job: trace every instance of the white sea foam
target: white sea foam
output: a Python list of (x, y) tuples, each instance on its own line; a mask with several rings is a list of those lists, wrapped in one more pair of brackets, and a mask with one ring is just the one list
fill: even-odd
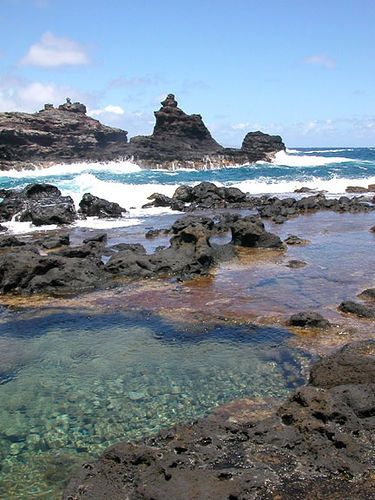
[(327, 191), (331, 196), (346, 194), (345, 191), (346, 187), (351, 186), (361, 186), (365, 187), (369, 184), (375, 183), (375, 176), (364, 179), (362, 178), (353, 179), (349, 178), (341, 178), (335, 177), (329, 180), (324, 180), (320, 178), (312, 178), (308, 180), (298, 181), (278, 181), (273, 179), (267, 180), (264, 179), (243, 181), (232, 185), (239, 188), (244, 192), (248, 192), (255, 195), (260, 194), (290, 194), (302, 187), (307, 187), (321, 191)]
[(309, 155), (304, 155), (290, 154), (284, 151), (279, 151), (272, 162), (272, 164), (279, 166), (300, 167), (309, 167), (322, 166), (334, 163), (342, 163), (355, 161), (353, 159), (341, 157), (328, 157)]
[[(77, 208), (84, 193), (89, 192), (94, 195), (119, 204), (127, 209), (131, 208), (133, 214), (142, 214), (142, 206), (151, 200), (146, 199), (152, 194), (156, 192), (164, 194), (171, 197), (179, 184), (168, 185), (160, 184), (126, 184), (118, 182), (102, 181), (90, 173), (84, 173), (76, 177), (65, 186), (64, 183), (60, 183), (59, 187), (64, 195), (71, 195)], [(159, 207), (156, 213), (163, 213), (170, 210), (163, 207)]]
[[(327, 153), (346, 152), (354, 151), (354, 148), (341, 148), (337, 149), (321, 149), (305, 151), (304, 149), (303, 153), (306, 154)], [(300, 153), (302, 151), (296, 151)]]
[(120, 174), (138, 172), (142, 170), (139, 166), (129, 161), (122, 161), (101, 162), (80, 162), (65, 164), (64, 163), (51, 165), (50, 167), (41, 168), (37, 168), (34, 170), (16, 170), (0, 171), (0, 177), (17, 178), (26, 178), (45, 177), (69, 175), (74, 175), (86, 172), (106, 172), (116, 174)]

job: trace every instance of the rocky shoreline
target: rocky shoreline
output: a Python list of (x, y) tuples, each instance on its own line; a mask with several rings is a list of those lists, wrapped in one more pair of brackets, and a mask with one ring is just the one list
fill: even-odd
[(375, 425), (375, 346), (373, 340), (346, 345), (336, 353), (319, 361), (311, 367), (309, 384), (298, 389), (280, 407), (259, 410), (260, 417), (239, 422), (211, 417), (189, 425), (179, 426), (135, 444), (120, 443), (107, 449), (97, 461), (85, 463), (68, 485), (63, 496), (64, 500), (93, 499), (163, 499), (167, 498), (188, 499), (330, 498), (372, 498), (375, 493), (372, 477), (375, 463), (374, 429)]
[[(312, 366), (309, 383), (295, 391), (281, 406), (250, 408), (251, 417), (237, 421), (235, 412), (224, 419), (215, 415), (188, 425), (181, 425), (135, 444), (121, 443), (106, 450), (97, 461), (85, 463), (70, 482), (64, 494), (64, 499), (93, 498), (232, 498), (318, 498), (337, 497), (370, 498), (373, 493), (374, 445), (375, 367), (374, 341), (363, 341), (343, 348)], [(148, 230), (144, 236), (147, 240), (169, 239), (169, 246), (158, 247), (151, 253), (138, 241), (108, 244), (108, 234), (98, 230), (78, 244), (71, 241), (71, 223), (85, 217), (112, 218), (126, 217), (129, 209), (85, 193), (77, 207), (54, 186), (46, 184), (32, 184), (20, 190), (1, 190), (0, 222), (6, 223), (13, 219), (31, 222), (35, 225), (58, 225), (56, 231), (20, 236), (8, 235), (5, 226), (0, 238), (0, 290), (3, 297), (17, 297), (39, 295), (62, 297), (97, 290), (113, 289), (131, 283), (158, 280), (177, 282), (208, 276), (224, 262), (236, 260), (241, 252), (250, 250), (285, 254), (288, 248), (308, 248), (310, 242), (297, 234), (281, 237), (267, 228), (268, 222), (280, 224), (320, 212), (370, 215), (374, 209), (373, 191), (369, 190), (362, 196), (328, 198), (322, 193), (297, 193), (295, 198), (256, 197), (235, 188), (225, 188), (204, 182), (193, 187), (180, 185), (171, 198), (155, 193), (147, 206), (166, 206), (176, 211), (177, 218), (168, 228)], [(343, 318), (358, 318), (372, 325), (375, 317), (374, 288), (366, 287), (355, 300), (351, 295), (334, 306)], [(282, 320), (288, 327), (327, 335), (335, 327), (316, 310), (302, 310)], [(298, 269), (302, 261), (296, 261), (289, 267)], [(225, 237), (224, 242), (218, 243), (217, 238)]]
[(223, 166), (247, 164), (259, 161), (271, 161), (277, 152), (285, 150), (285, 146), (280, 136), (273, 136), (260, 132), (250, 132), (245, 136), (241, 149), (225, 148), (215, 141), (199, 115), (188, 115), (179, 108), (173, 94), (169, 94), (162, 104), (160, 110), (155, 112), (156, 123), (151, 136), (134, 136), (128, 142), (128, 132), (117, 128), (106, 126), (86, 115), (86, 107), (80, 103), (71, 103), (69, 99), (57, 108), (50, 104), (46, 104), (43, 110), (33, 114), (14, 112), (0, 113), (0, 170), (35, 168), (47, 167), (53, 163), (66, 163), (87, 161), (100, 162), (123, 160), (131, 161), (144, 168), (161, 168), (165, 169), (186, 168), (204, 169)]

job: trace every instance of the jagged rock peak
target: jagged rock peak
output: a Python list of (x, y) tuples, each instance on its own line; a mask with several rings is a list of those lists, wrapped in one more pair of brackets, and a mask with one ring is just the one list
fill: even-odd
[(173, 94), (168, 94), (165, 100), (161, 102), (163, 108), (164, 107), (168, 107), (177, 108), (178, 104), (175, 98), (175, 95)]

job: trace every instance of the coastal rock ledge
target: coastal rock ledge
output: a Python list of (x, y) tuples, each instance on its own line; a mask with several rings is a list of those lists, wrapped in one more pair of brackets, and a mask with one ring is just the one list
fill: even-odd
[(150, 136), (135, 136), (128, 141), (127, 131), (107, 126), (88, 116), (86, 106), (80, 103), (72, 103), (68, 98), (66, 103), (56, 108), (51, 104), (46, 104), (43, 110), (33, 114), (14, 112), (0, 113), (0, 170), (30, 168), (47, 166), (53, 162), (94, 161), (110, 161), (122, 159), (133, 161), (145, 168), (206, 168), (239, 164), (246, 164), (258, 161), (270, 161), (278, 151), (285, 150), (285, 146), (280, 136), (272, 136), (258, 131), (246, 134), (241, 149), (223, 148), (211, 135), (199, 114), (188, 115), (180, 109), (174, 95), (170, 93), (161, 104), (160, 110), (155, 112), (156, 123), (153, 132)]
[(119, 443), (107, 449), (98, 460), (84, 464), (68, 484), (63, 496), (63, 500), (123, 500), (127, 499), (180, 500), (202, 499), (209, 500), (242, 500), (337, 499), (342, 498), (369, 499), (375, 497), (374, 473), (375, 461), (375, 380), (374, 376), (375, 358), (375, 342), (370, 340), (346, 345), (337, 352), (319, 361), (312, 367), (309, 384), (298, 389), (280, 406), (259, 409), (259, 416), (250, 410), (250, 417), (236, 421), (236, 414), (231, 414), (229, 418), (219, 414), (188, 425), (181, 425), (135, 444)]

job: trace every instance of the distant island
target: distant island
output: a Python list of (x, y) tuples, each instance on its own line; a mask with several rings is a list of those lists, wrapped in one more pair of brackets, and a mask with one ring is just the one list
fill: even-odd
[(180, 109), (174, 95), (170, 93), (165, 100), (161, 102), (161, 108), (154, 113), (156, 120), (153, 132), (150, 136), (136, 136), (128, 140), (128, 131), (107, 126), (88, 116), (86, 106), (78, 102), (72, 103), (68, 97), (67, 102), (55, 108), (52, 104), (45, 104), (44, 109), (33, 114), (18, 112), (10, 112), (0, 113), (0, 170), (19, 169), (47, 166), (54, 162), (91, 161), (110, 161), (122, 159), (130, 160), (145, 168), (194, 168), (198, 169), (252, 163), (258, 161), (271, 161), (277, 152), (286, 149), (281, 136), (274, 136), (258, 131), (247, 133), (240, 148), (225, 148), (215, 141), (203, 121), (201, 115), (195, 114), (189, 115)]

